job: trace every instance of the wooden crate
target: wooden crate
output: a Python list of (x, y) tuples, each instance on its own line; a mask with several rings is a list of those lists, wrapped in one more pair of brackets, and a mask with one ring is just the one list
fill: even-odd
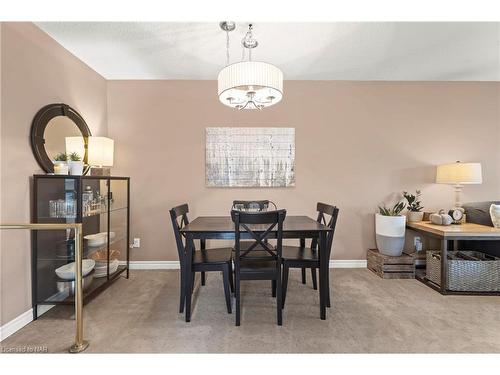
[(367, 261), (368, 269), (385, 279), (411, 279), (415, 278), (415, 269), (414, 258), (406, 254), (398, 257), (387, 256), (379, 253), (377, 249), (369, 249), (367, 253)]

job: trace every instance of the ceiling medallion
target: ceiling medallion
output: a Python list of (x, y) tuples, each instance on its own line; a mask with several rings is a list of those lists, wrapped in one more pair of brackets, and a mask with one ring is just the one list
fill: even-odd
[[(226, 32), (226, 65), (220, 72), (218, 76), (218, 92), (219, 100), (225, 105), (239, 110), (244, 109), (262, 109), (273, 105), (281, 101), (283, 94), (283, 74), (281, 70), (272, 64), (256, 61), (252, 61), (252, 50), (258, 46), (258, 42), (253, 35), (253, 26), (251, 23), (247, 32), (242, 41), (243, 52), (241, 61), (230, 64), (229, 53), (229, 32), (235, 30), (235, 23), (226, 21), (219, 24), (221, 29)], [(248, 60), (245, 60), (245, 52), (248, 51)]]

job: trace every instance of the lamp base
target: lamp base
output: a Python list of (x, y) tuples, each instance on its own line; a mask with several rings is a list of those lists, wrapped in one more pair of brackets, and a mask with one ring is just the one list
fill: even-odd
[(90, 174), (92, 176), (111, 176), (110, 168), (108, 167), (91, 167)]

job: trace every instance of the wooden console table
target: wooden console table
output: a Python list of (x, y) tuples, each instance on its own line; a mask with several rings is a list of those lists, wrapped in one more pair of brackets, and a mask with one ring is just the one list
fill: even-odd
[(441, 244), (441, 285), (437, 285), (426, 278), (425, 273), (416, 274), (416, 278), (420, 281), (443, 294), (457, 294), (480, 295), (500, 295), (500, 292), (469, 292), (448, 290), (447, 279), (448, 261), (447, 256), (448, 248), (458, 250), (458, 240), (465, 240), (469, 241), (474, 240), (500, 240), (500, 228), (496, 228), (472, 223), (466, 223), (458, 225), (443, 226), (432, 224), (426, 220), (422, 222), (408, 222), (406, 227), (420, 234), (424, 237), (434, 238), (440, 240)]

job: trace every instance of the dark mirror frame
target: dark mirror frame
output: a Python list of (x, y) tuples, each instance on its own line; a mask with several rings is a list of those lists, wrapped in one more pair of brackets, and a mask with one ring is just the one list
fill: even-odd
[[(33, 120), (31, 128), (31, 146), (35, 157), (38, 163), (43, 170), (48, 173), (54, 173), (54, 168), (53, 163), (50, 159), (45, 149), (45, 144), (44, 133), (49, 121), (58, 116), (64, 116), (69, 118), (74, 122), (81, 132), (84, 139), (85, 154), (83, 158), (84, 163), (87, 159), (88, 137), (91, 137), (91, 132), (82, 116), (74, 109), (68, 105), (63, 103), (54, 103), (45, 106), (38, 111)], [(90, 166), (85, 166), (84, 171), (84, 176), (88, 171)]]

